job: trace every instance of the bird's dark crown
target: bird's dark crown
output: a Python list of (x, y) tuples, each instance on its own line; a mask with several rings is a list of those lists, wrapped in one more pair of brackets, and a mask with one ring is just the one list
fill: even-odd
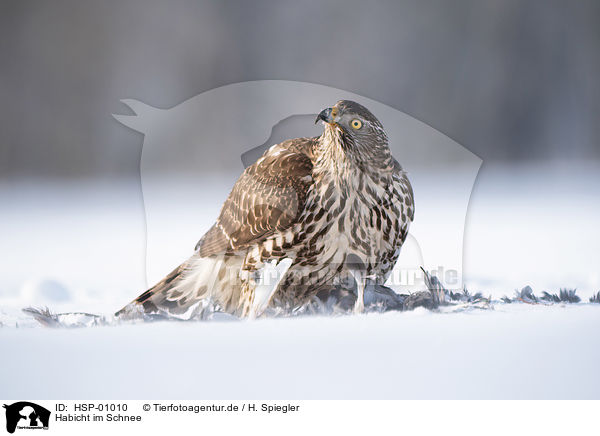
[(356, 102), (349, 100), (341, 100), (336, 103), (334, 107), (339, 111), (340, 115), (345, 113), (358, 115), (364, 119), (371, 122), (375, 123), (380, 124), (378, 119), (366, 108), (360, 104)]

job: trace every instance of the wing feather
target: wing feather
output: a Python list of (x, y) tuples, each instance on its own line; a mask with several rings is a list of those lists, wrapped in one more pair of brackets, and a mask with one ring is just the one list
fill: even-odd
[(308, 190), (313, 182), (312, 177), (313, 163), (305, 150), (311, 150), (313, 138), (301, 138), (291, 141), (286, 141), (269, 149), (259, 160), (244, 171), (234, 186), (223, 206), (219, 217), (216, 222), (197, 244), (196, 249), (200, 255), (204, 257), (245, 248), (252, 243), (263, 240), (278, 230), (285, 230), (295, 223), (304, 207)]

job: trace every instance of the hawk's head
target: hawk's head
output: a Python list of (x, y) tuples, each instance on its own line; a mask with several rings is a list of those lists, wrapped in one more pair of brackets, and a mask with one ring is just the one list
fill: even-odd
[(365, 107), (353, 101), (345, 100), (340, 100), (333, 107), (324, 109), (317, 117), (316, 122), (323, 120), (325, 127), (324, 138), (339, 142), (344, 150), (353, 154), (361, 155), (365, 158), (372, 158), (378, 155), (389, 155), (388, 140), (382, 125), (378, 119)]

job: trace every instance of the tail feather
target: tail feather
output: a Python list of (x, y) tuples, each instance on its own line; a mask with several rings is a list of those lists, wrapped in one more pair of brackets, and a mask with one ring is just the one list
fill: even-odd
[(216, 256), (202, 257), (197, 253), (176, 268), (158, 283), (146, 291), (114, 315), (123, 319), (135, 319), (149, 315), (156, 315), (160, 317), (186, 319), (203, 317), (214, 311), (223, 311), (237, 316), (254, 318), (260, 316), (266, 309), (281, 280), (292, 263), (291, 259), (268, 263), (255, 271), (259, 277), (242, 268), (245, 254), (229, 256)]
[(115, 316), (122, 317), (132, 314), (144, 313), (148, 314), (165, 312), (172, 315), (191, 316), (188, 312), (192, 311), (192, 314), (210, 303), (215, 287), (221, 288), (217, 282), (222, 280), (225, 275), (223, 270), (226, 266), (223, 257), (201, 257), (195, 254), (176, 268), (158, 283), (146, 291), (115, 314)]

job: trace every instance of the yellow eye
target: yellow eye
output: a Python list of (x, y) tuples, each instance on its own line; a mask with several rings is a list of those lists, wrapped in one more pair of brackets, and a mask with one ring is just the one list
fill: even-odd
[(357, 130), (361, 128), (362, 126), (362, 122), (358, 119), (353, 119), (350, 124), (352, 128), (356, 129)]

